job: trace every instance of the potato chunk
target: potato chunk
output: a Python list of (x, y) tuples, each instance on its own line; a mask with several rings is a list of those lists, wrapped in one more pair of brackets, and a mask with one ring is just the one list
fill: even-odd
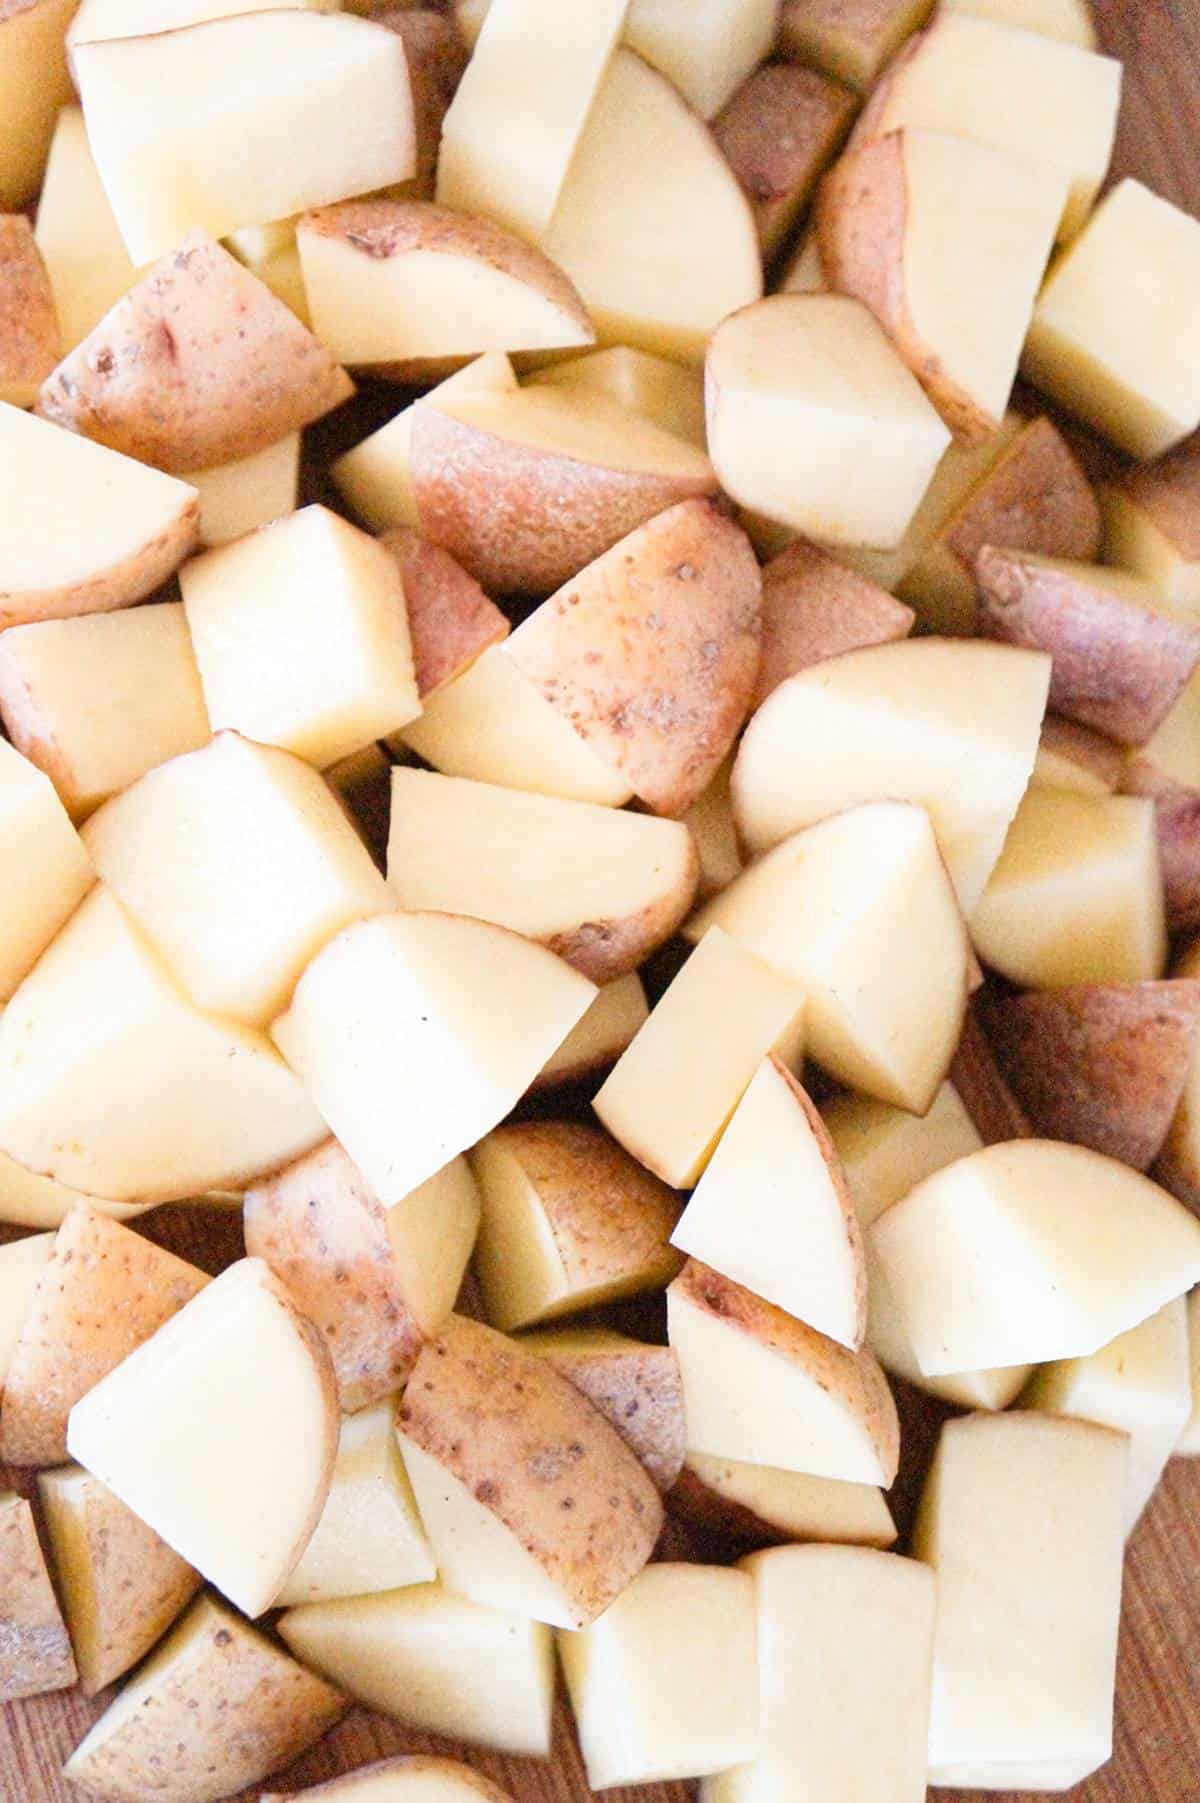
[(54, 301), (47, 274), (29, 220), (22, 214), (0, 214), (0, 399), (21, 408), (32, 405), (44, 379), (49, 375), (60, 355), (59, 330)]
[(65, 49), (65, 34), (74, 6), (74, 0), (33, 0), (32, 4), (6, 8), (0, 23), (0, 116), (4, 121), (3, 143), (0, 147), (0, 208), (23, 207), (35, 197), (39, 188), (59, 108), (71, 99), (72, 90)]
[(682, 1389), (677, 1359), (670, 1347), (638, 1342), (607, 1328), (567, 1326), (523, 1334), (518, 1341), (524, 1349), (542, 1357), (578, 1389), (610, 1423), (643, 1464), (662, 1493), (668, 1493), (679, 1476), (684, 1458), (684, 1422)]
[[(409, 1755), (373, 1763), (349, 1774), (292, 1795), (330, 1803), (514, 1803), (510, 1797), (478, 1772), (458, 1762), (433, 1756)], [(282, 1793), (264, 1794), (261, 1803), (287, 1803)]]
[(790, 676), (823, 660), (855, 650), (908, 637), (914, 622), (913, 612), (878, 584), (801, 537), (772, 559), (763, 570), (763, 644), (754, 703), (755, 710)]
[(885, 1550), (898, 1537), (885, 1496), (877, 1486), (851, 1483), (691, 1452), (667, 1501), (670, 1513), (742, 1550), (796, 1541), (871, 1545)]
[(771, 259), (780, 248), (811, 199), (819, 177), (835, 154), (856, 110), (854, 98), (844, 87), (811, 69), (784, 62), (768, 62), (759, 67), (732, 96), (714, 123), (714, 135), (752, 206), (764, 258)]
[(1194, 610), (1200, 603), (1200, 442), (1193, 439), (1151, 467), (1131, 469), (1100, 488), (1100, 497), (1104, 518), (1104, 560), (1151, 581), (1165, 600)]
[(930, 0), (784, 0), (780, 29), (783, 50), (862, 91), (870, 89), (881, 69), (910, 34), (922, 25), (931, 9)]
[(55, 126), (37, 211), (35, 238), (49, 278), (60, 330), (60, 354), (74, 348), (138, 279), (138, 271), (128, 255), (91, 154), (82, 112), (78, 105), (63, 106)]
[(92, 864), (48, 778), (8, 743), (0, 740), (0, 865), (22, 873), (21, 884), (7, 883), (0, 910), (0, 1002), (8, 1001), (62, 926), (66, 923), (95, 881)]
[(30, 1503), (12, 1492), (0, 1493), (0, 1702), (6, 1703), (73, 1685), (77, 1674), (71, 1645), (41, 1548)]
[(199, 543), (206, 548), (226, 544), (296, 509), (299, 488), (301, 437), (296, 430), (256, 453), (191, 473), (191, 481), (200, 498)]

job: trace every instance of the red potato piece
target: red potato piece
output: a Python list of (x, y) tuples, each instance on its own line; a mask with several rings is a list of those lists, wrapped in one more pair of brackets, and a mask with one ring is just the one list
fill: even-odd
[(1046, 786), (1073, 788), (1085, 793), (1114, 793), (1121, 783), (1126, 759), (1125, 749), (1089, 728), (1049, 714), (1043, 723), (1037, 763), (1032, 781)]
[(1130, 783), (1127, 773), (1124, 787), (1132, 793), (1148, 793), (1154, 801), (1157, 837), (1163, 877), (1167, 922), (1172, 933), (1200, 930), (1200, 793), (1182, 790), (1158, 792)]
[(413, 198), (432, 200), (443, 120), (470, 54), (453, 18), (426, 8), (400, 8), (372, 14), (373, 22), (387, 27), (401, 37), (405, 48), (411, 89), (416, 150), (416, 173), (401, 190)]
[(29, 1502), (11, 1493), (0, 1495), (0, 1704), (66, 1687), (76, 1680), (76, 1668), (70, 1643), (45, 1562)]
[(1132, 579), (1078, 564), (1047, 561), (1026, 553), (985, 546), (975, 563), (979, 590), (977, 622), (981, 635), (1003, 642), (1049, 652), (1053, 661), (1050, 690), (1050, 708), (1116, 740), (1136, 745), (1149, 739), (1179, 697), (1200, 660), (1200, 623), (1156, 605), (1155, 590)]
[(1101, 512), (1090, 482), (1063, 435), (1049, 418), (1041, 415), (1027, 423), (979, 485), (975, 487), (941, 534), (941, 542), (958, 563), (967, 579), (973, 581), (977, 555), (988, 544), (1060, 558), (1091, 563), (1099, 555), (1102, 535)]
[(635, 531), (586, 568), (525, 621), (508, 643), (513, 661), (603, 761), (622, 775), (639, 799), (659, 814), (680, 817), (708, 787), (746, 718), (757, 680), (761, 633), (761, 577), (746, 534), (712, 503), (693, 499), (669, 509)]
[(894, 598), (883, 588), (811, 542), (800, 537), (769, 562), (763, 570), (762, 635), (760, 669), (751, 707), (756, 708), (788, 677), (813, 664), (842, 653), (907, 637), (916, 619), (912, 609)]
[(446, 551), (411, 528), (402, 526), (386, 531), (379, 540), (395, 561), (403, 582), (415, 676), (422, 701), (463, 672), (487, 648), (508, 636), (509, 622), (471, 575)]
[(994, 1000), (985, 1015), (987, 1030), (1002, 1072), (1037, 1134), (1085, 1146), (1146, 1172), (1158, 1157), (1183, 1091), (1200, 1027), (1200, 981), (1179, 980), (1107, 986), (1081, 986)]
[(52, 372), (60, 354), (60, 333), (52, 290), (29, 220), (24, 214), (0, 215), (0, 399), (21, 407), (32, 405), (43, 381)]
[(836, 153), (857, 108), (857, 98), (847, 88), (812, 69), (785, 62), (770, 62), (761, 66), (740, 87), (714, 122), (712, 132), (750, 203), (765, 257), (773, 257), (811, 199), (818, 178)]
[(155, 266), (63, 361), (42, 386), (36, 410), (48, 420), (174, 474), (205, 469), (252, 455), (330, 411), (353, 393), (351, 380), (293, 313), (252, 273), (203, 232), (194, 231)]

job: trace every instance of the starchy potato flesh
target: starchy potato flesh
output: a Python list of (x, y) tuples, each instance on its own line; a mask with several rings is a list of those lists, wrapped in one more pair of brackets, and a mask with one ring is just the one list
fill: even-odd
[(738, 1543), (772, 1544), (791, 1540), (872, 1545), (885, 1550), (898, 1536), (884, 1493), (877, 1486), (851, 1483), (691, 1452), (669, 1501), (671, 1511)]
[[(1104, 1155), (1058, 1142), (1030, 1139), (997, 1144), (959, 1159), (921, 1182), (877, 1220), (869, 1234), (920, 1366), (928, 1375), (1089, 1355), (1191, 1288), (1200, 1274), (1200, 1224), (1162, 1188)], [(1010, 1307), (1013, 1294), (1023, 1297), (1019, 1313)]]
[(64, 1688), (74, 1682), (77, 1674), (71, 1645), (40, 1544), (31, 1506), (26, 1499), (6, 1490), (0, 1496), (0, 1703), (6, 1704), (22, 1698)]
[(48, 777), (6, 742), (0, 742), (0, 862), (8, 871), (21, 870), (21, 883), (6, 883), (0, 914), (0, 1002), (8, 1000), (92, 886), (95, 871)]
[[(83, 0), (68, 29), (67, 42), (69, 49), (78, 43), (120, 38), (137, 38), (246, 12), (267, 11), (283, 4), (283, 0), (166, 0), (100, 0)], [(322, 11), (339, 10), (321, 0), (295, 0), (300, 6)]]
[(773, 0), (701, 0), (699, 7), (679, 0), (630, 0), (624, 31), (624, 44), (667, 77), (702, 118), (712, 119), (751, 71), (770, 53), (776, 32), (778, 9)]
[(536, 1090), (588, 1077), (614, 1063), (625, 1050), (648, 1018), (649, 1008), (643, 984), (636, 972), (600, 987), (585, 1013), (543, 1066), (532, 1086)]
[(17, 1346), (40, 1275), (53, 1250), (55, 1236), (51, 1233), (39, 1233), (15, 1240), (0, 1247), (0, 1393), (3, 1387), (13, 1353)]
[(702, 374), (666, 358), (626, 346), (617, 345), (552, 362), (526, 379), (526, 386), (546, 385), (597, 389), (631, 411), (645, 415), (656, 424), (704, 450), (706, 441)]
[(73, 10), (72, 0), (36, 0), (35, 4), (8, 9), (0, 23), (0, 115), (5, 123), (3, 146), (0, 150), (0, 210), (24, 207), (38, 192), (59, 108), (71, 100), (72, 90), (63, 39)]
[(1123, 1549), (1122, 1515), (1128, 1450), (1127, 1436), (1090, 1423), (1019, 1413), (961, 1418), (946, 1424), (921, 1504), (913, 1550), (936, 1574), (938, 1601), (929, 1746), (930, 1780), (934, 1785), (1067, 1789), (1109, 1758)]
[(1088, 0), (942, 0), (947, 10), (962, 11), (1026, 30), (1038, 32), (1088, 50), (1098, 49), (1097, 35)]
[(35, 237), (49, 276), (59, 322), (63, 352), (70, 350), (90, 333), (109, 308), (134, 285), (139, 273), (128, 255), (93, 161), (81, 108), (64, 105), (55, 126), (38, 206)]
[(365, 1704), (411, 1727), (512, 1753), (545, 1758), (549, 1751), (555, 1674), (553, 1634), (544, 1624), (475, 1604), (432, 1583), (376, 1595), (306, 1605), (288, 1611), (280, 1621), (280, 1633), (293, 1652)]
[(881, 69), (911, 33), (921, 27), (931, 9), (930, 0), (852, 0), (848, 6), (844, 0), (785, 0), (780, 23), (782, 49), (861, 90), (869, 89)]
[(590, 1786), (597, 1792), (617, 1785), (651, 1783), (723, 1770), (754, 1755), (759, 1737), (754, 1591), (746, 1572), (713, 1566), (664, 1562), (647, 1567), (597, 1622), (579, 1632), (559, 1635), (558, 1644)]
[(0, 1152), (0, 1222), (38, 1229), (57, 1228), (67, 1213), (78, 1201), (83, 1201), (119, 1220), (131, 1219), (144, 1212), (151, 1204), (128, 1204), (91, 1197), (32, 1171)]
[(301, 439), (299, 432), (293, 432), (257, 453), (206, 470), (192, 471), (189, 480), (198, 493), (200, 510), (199, 542), (202, 547), (221, 546), (295, 510), (298, 496)]
[(1100, 487), (1099, 494), (1104, 520), (1104, 556), (1107, 561), (1152, 581), (1163, 598), (1193, 610), (1200, 605), (1200, 536), (1195, 525), (1197, 496), (1200, 491), (1200, 456), (1195, 443), (1187, 443), (1155, 466), (1133, 469)]
[[(511, 1799), (483, 1775), (455, 1761), (432, 1756), (408, 1755), (380, 1761), (296, 1794), (319, 1802), (340, 1803), (512, 1803)], [(285, 1803), (281, 1793), (264, 1795), (261, 1803)]]
[(698, 899), (703, 900), (725, 888), (743, 868), (743, 860), (733, 821), (729, 787), (733, 759), (731, 755), (720, 768), (707, 788), (682, 818), (692, 836), (699, 861)]
[(307, 327), (311, 325), (294, 225), (289, 219), (262, 226), (246, 226), (229, 233), (224, 241), (227, 249)]

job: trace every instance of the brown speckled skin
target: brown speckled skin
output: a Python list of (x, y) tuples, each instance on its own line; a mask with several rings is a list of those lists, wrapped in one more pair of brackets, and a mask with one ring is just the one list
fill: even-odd
[(619, 772), (647, 806), (661, 814), (679, 818), (707, 788), (747, 718), (758, 675), (762, 618), (762, 579), (747, 535), (713, 503), (695, 498), (663, 511), (572, 578), (513, 634), (508, 649), (515, 662), (604, 762)]
[(254, 454), (330, 411), (354, 392), (349, 378), (305, 327), (253, 274), (203, 232), (194, 231), (154, 267), (59, 365), (42, 387), (36, 410), (43, 418), (173, 474), (205, 469)]
[(1200, 561), (1200, 434), (1195, 434), (1158, 463), (1132, 467), (1116, 479), (1115, 486), (1141, 509), (1149, 520), (1187, 562)]
[(247, 1252), (265, 1260), (321, 1335), (331, 1358), (342, 1412), (353, 1412), (395, 1391), (409, 1374), (425, 1338), (404, 1296), (387, 1232), (386, 1212), (342, 1147), (332, 1138), (274, 1176), (252, 1187), (244, 1197), (244, 1229)]
[(581, 1627), (597, 1617), (622, 1591), (650, 1558), (663, 1523), (662, 1501), (651, 1479), (614, 1429), (569, 1382), (544, 1361), (483, 1324), (455, 1315), (441, 1335), (424, 1349), (402, 1398), (398, 1430), (442, 1465), (500, 1520), (564, 1593)]
[(359, 1794), (359, 1785), (369, 1780), (388, 1778), (395, 1783), (397, 1797), (405, 1795), (405, 1776), (439, 1778), (446, 1785), (449, 1796), (453, 1785), (465, 1803), (468, 1798), (478, 1799), (478, 1803), (515, 1803), (510, 1796), (479, 1773), (456, 1761), (429, 1756), (414, 1755), (376, 1762), (321, 1785), (296, 1793), (267, 1793), (261, 1798), (260, 1803), (306, 1803), (352, 1803)]
[(263, 1779), (315, 1743), (346, 1709), (341, 1693), (309, 1672), (229, 1609), (204, 1595), (155, 1656), (153, 1682), (140, 1707), (123, 1721), (104, 1717), (63, 1769), (70, 1780), (111, 1803), (144, 1803), (160, 1797), (164, 1803), (213, 1803)]
[(677, 1357), (670, 1347), (631, 1341), (588, 1350), (556, 1347), (551, 1336), (531, 1336), (528, 1343), (592, 1403), (614, 1428), (644, 1466), (662, 1493), (670, 1491), (682, 1470), (685, 1453), (685, 1430), (683, 1396)]
[(419, 694), (423, 701), (468, 668), (484, 650), (508, 636), (509, 620), (486, 594), (480, 585), (449, 553), (410, 527), (398, 526), (381, 535), (380, 541), (400, 570), (405, 595), (414, 668)]
[(547, 947), (599, 986), (632, 972), (672, 936), (690, 913), (698, 888), (700, 872), (699, 855), (693, 840), (687, 849), (687, 863), (680, 882), (635, 913), (621, 917), (589, 920), (566, 932), (553, 934), (545, 942)]
[(1137, 746), (1150, 738), (1172, 707), (1200, 661), (1200, 622), (1152, 612), (1137, 602), (1116, 597), (1074, 572), (1041, 568), (1023, 553), (985, 546), (976, 561), (978, 633), (1002, 642), (1047, 651), (1053, 658), (1049, 705), (1061, 714), (1121, 742)]
[(28, 219), (22, 214), (0, 215), (0, 395), (6, 391), (12, 404), (31, 405), (41, 384), (54, 367), (60, 353), (59, 327), (50, 283)]
[(201, 1290), (209, 1279), (201, 1271), (84, 1203), (74, 1205), (58, 1231), (51, 1257), (40, 1275), (8, 1370), (0, 1413), (0, 1457), (17, 1466), (47, 1466), (65, 1461), (67, 1424), (71, 1407)]
[(70, 1686), (76, 1679), (76, 1669), (72, 1651), (38, 1539), (29, 1501), (9, 1493), (0, 1496), (0, 1704)]
[(1126, 764), (1125, 750), (1091, 729), (1053, 715), (1048, 715), (1043, 723), (1040, 742), (1043, 749), (1069, 760), (1079, 768), (1090, 773), (1109, 790), (1115, 790), (1121, 782)]
[(789, 676), (827, 658), (870, 645), (891, 642), (909, 636), (915, 620), (914, 612), (876, 583), (837, 560), (834, 555), (800, 537), (763, 567), (762, 644), (759, 674), (751, 706), (756, 709)]
[(832, 159), (853, 118), (858, 98), (839, 83), (796, 63), (772, 62), (763, 65), (742, 84), (713, 124), (713, 134), (750, 202), (764, 255), (772, 257), (807, 206), (820, 174)]
[(968, 576), (973, 576), (976, 557), (985, 545), (995, 545), (1089, 563), (1099, 557), (1102, 535), (1101, 513), (1091, 485), (1067, 443), (1052, 421), (1042, 415), (1025, 425), (1011, 445), (948, 522), (942, 539)]
[(433, 10), (400, 8), (371, 14), (372, 22), (387, 27), (401, 37), (406, 53), (412, 97), (416, 152), (416, 174), (404, 187), (417, 199), (431, 199), (435, 189), (437, 159), (443, 121), (468, 59), (468, 51), (454, 18)]

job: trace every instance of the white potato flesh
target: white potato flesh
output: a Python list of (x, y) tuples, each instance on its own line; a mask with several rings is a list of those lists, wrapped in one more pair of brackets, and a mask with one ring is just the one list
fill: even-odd
[(700, 372), (651, 353), (619, 345), (556, 361), (527, 378), (525, 386), (556, 386), (597, 390), (631, 411), (645, 415), (661, 427), (704, 450), (706, 444), (703, 381)]
[(0, 117), (6, 122), (0, 156), (0, 210), (21, 208), (34, 199), (39, 188), (58, 112), (72, 97), (71, 77), (67, 65), (64, 37), (73, 9), (73, 0), (40, 0), (40, 3), (7, 10), (2, 21), (3, 30), (0, 45)]
[(667, 77), (702, 118), (712, 119), (759, 64), (770, 55), (777, 31), (779, 10), (776, 0), (669, 0), (630, 0), (624, 35), (624, 43)]
[(68, 47), (78, 43), (151, 35), (242, 13), (267, 11), (285, 5), (324, 11), (337, 11), (338, 7), (323, 0), (83, 0), (71, 23), (67, 35)]
[(48, 777), (5, 741), (0, 741), (0, 863), (7, 871), (21, 871), (21, 883), (7, 883), (0, 910), (0, 1002), (9, 999), (61, 927), (65, 924), (94, 882), (92, 864)]
[(1200, 1291), (1194, 1291), (1187, 1302), (1193, 1404), (1191, 1413), (1174, 1450), (1177, 1455), (1188, 1457), (1200, 1456)]
[(19, 1340), (35, 1287), (53, 1249), (55, 1237), (53, 1233), (39, 1233), (0, 1246), (0, 1388), (2, 1388), (10, 1362)]
[(51, 146), (37, 212), (35, 238), (51, 284), (64, 354), (74, 348), (138, 279), (139, 271), (129, 257), (92, 158), (82, 111), (78, 106), (65, 106), (60, 113)]
[(964, 12), (1051, 37), (1087, 50), (1097, 50), (1098, 40), (1089, 0), (941, 0), (945, 9)]
[(33, 1172), (0, 1152), (0, 1222), (40, 1229), (57, 1227), (77, 1202), (82, 1201), (118, 1220), (128, 1220), (146, 1211), (151, 1204), (128, 1204), (92, 1197)]
[(189, 479), (199, 495), (200, 515), (199, 540), (204, 547), (221, 546), (295, 510), (298, 496), (301, 439), (298, 431), (250, 456), (190, 474)]
[[(635, 971), (601, 987), (587, 1010), (542, 1068), (534, 1082), (534, 1089), (541, 1089), (587, 1076), (614, 1063), (631, 1042), (649, 1017), (649, 1006), (641, 978)], [(4, 1213), (0, 1199), (0, 1219)]]
[(423, 1334), (436, 1333), (446, 1321), (459, 1294), (479, 1227), (482, 1200), (467, 1160), (457, 1156), (386, 1212), (386, 1228), (391, 1252), (403, 1280), (405, 1300)]
[(721, 1502), (746, 1511), (782, 1540), (862, 1544), (884, 1549), (895, 1543), (897, 1532), (886, 1497), (878, 1486), (840, 1481), (690, 1451), (685, 1458), (685, 1469)]

